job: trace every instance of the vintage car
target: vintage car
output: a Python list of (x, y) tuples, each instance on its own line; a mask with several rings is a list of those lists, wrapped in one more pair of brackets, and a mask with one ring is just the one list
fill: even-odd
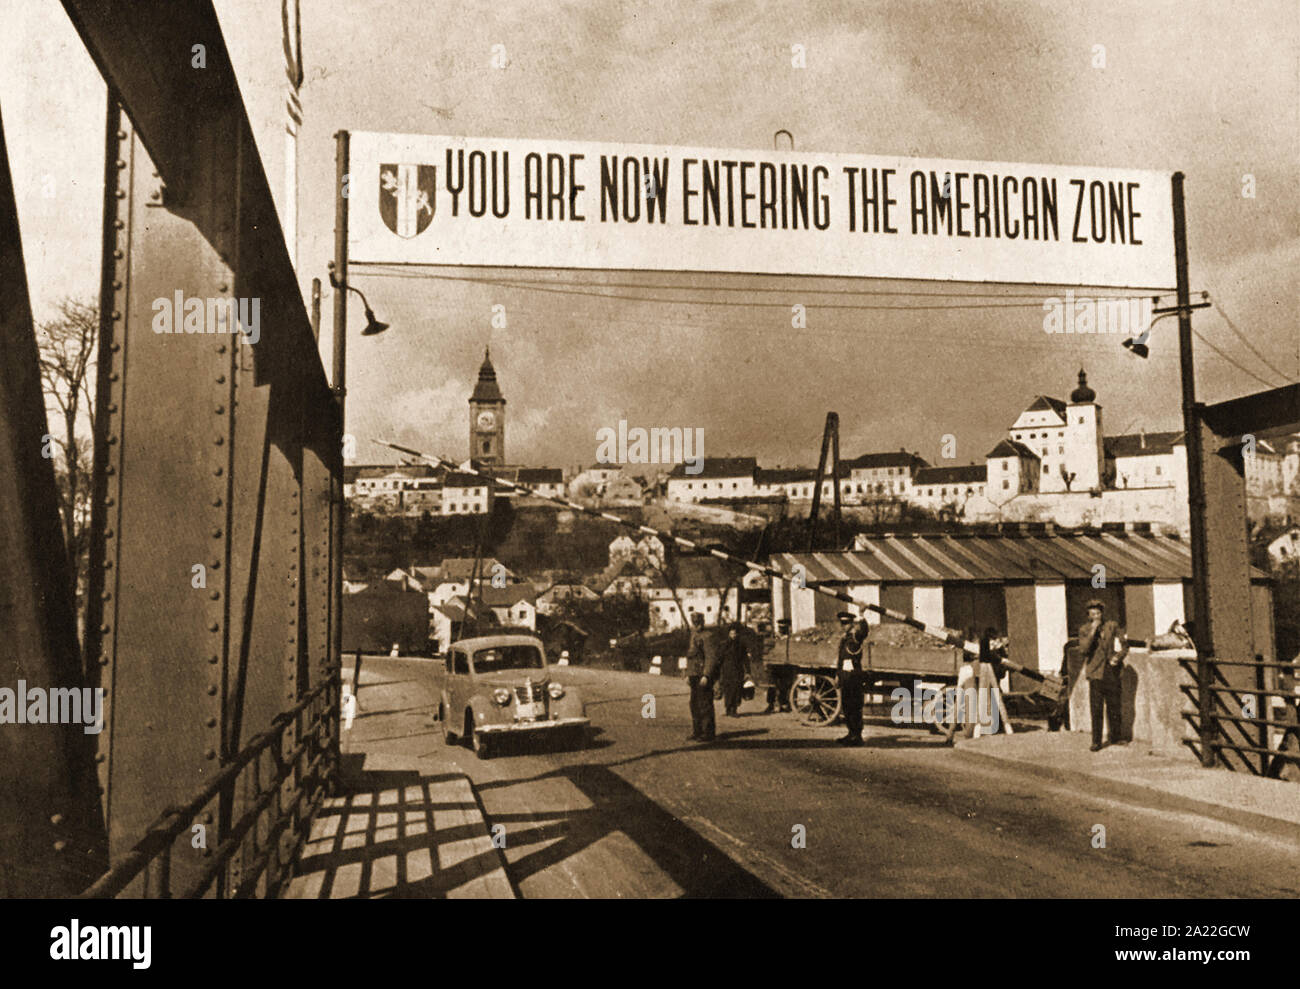
[(578, 689), (552, 676), (541, 640), (530, 634), (499, 634), (461, 640), (450, 644), (446, 661), (446, 674), (440, 697), (438, 715), (447, 745), (466, 740), (480, 758), (489, 758), (499, 741), (509, 737), (526, 738), (549, 736), (564, 746), (578, 747), (586, 742), (590, 723)]

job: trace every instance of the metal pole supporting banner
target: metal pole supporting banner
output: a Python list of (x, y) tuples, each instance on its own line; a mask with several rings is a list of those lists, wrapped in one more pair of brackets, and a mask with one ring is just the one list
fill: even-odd
[[(336, 199), (334, 267), (337, 283), (334, 287), (333, 312), (333, 369), (332, 386), (338, 413), (338, 450), (342, 449), (342, 433), (345, 428), (346, 362), (345, 338), (347, 317), (347, 270), (348, 206), (345, 190), (348, 179), (349, 157), (349, 132), (342, 130), (336, 134)], [(343, 541), (345, 506), (343, 490), (343, 466), (340, 458), (338, 471), (333, 475), (331, 489), (330, 587), (331, 601), (330, 617), (331, 629), (330, 670), (335, 683), (334, 698), (342, 698), (341, 674), (343, 629)], [(331, 761), (336, 774), (340, 761), (339, 734), (336, 730), (332, 736), (333, 751)]]
[(1197, 652), (1198, 709), (1201, 759), (1205, 766), (1215, 765), (1216, 757), (1212, 744), (1218, 735), (1213, 720), (1213, 702), (1209, 659), (1214, 655), (1207, 577), (1207, 559), (1203, 452), (1200, 415), (1196, 404), (1184, 197), (1182, 171), (1172, 175), (1172, 210), (1173, 214), (1183, 423), (1187, 462), (1193, 596), (1192, 635)]

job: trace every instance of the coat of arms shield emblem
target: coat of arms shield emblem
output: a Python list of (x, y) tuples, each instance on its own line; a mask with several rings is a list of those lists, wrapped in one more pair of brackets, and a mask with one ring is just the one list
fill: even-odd
[(385, 163), (380, 165), (379, 198), (380, 215), (388, 229), (402, 238), (414, 238), (424, 231), (433, 219), (436, 203), (436, 166), (404, 163)]

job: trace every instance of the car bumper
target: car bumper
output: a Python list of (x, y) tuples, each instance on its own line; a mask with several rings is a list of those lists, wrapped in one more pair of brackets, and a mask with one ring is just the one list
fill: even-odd
[(483, 734), (521, 734), (545, 732), (567, 727), (577, 727), (589, 725), (590, 721), (587, 717), (572, 717), (541, 721), (486, 724), (476, 725), (476, 730)]

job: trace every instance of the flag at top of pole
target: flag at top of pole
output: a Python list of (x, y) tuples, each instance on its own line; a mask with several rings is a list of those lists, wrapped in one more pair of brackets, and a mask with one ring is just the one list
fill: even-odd
[(285, 191), (283, 225), (287, 250), (292, 264), (297, 268), (297, 230), (298, 222), (297, 187), (297, 135), (302, 122), (302, 109), (299, 93), (304, 77), (301, 49), (301, 28), (299, 0), (282, 0), (282, 36), (288, 84), (286, 98)]

